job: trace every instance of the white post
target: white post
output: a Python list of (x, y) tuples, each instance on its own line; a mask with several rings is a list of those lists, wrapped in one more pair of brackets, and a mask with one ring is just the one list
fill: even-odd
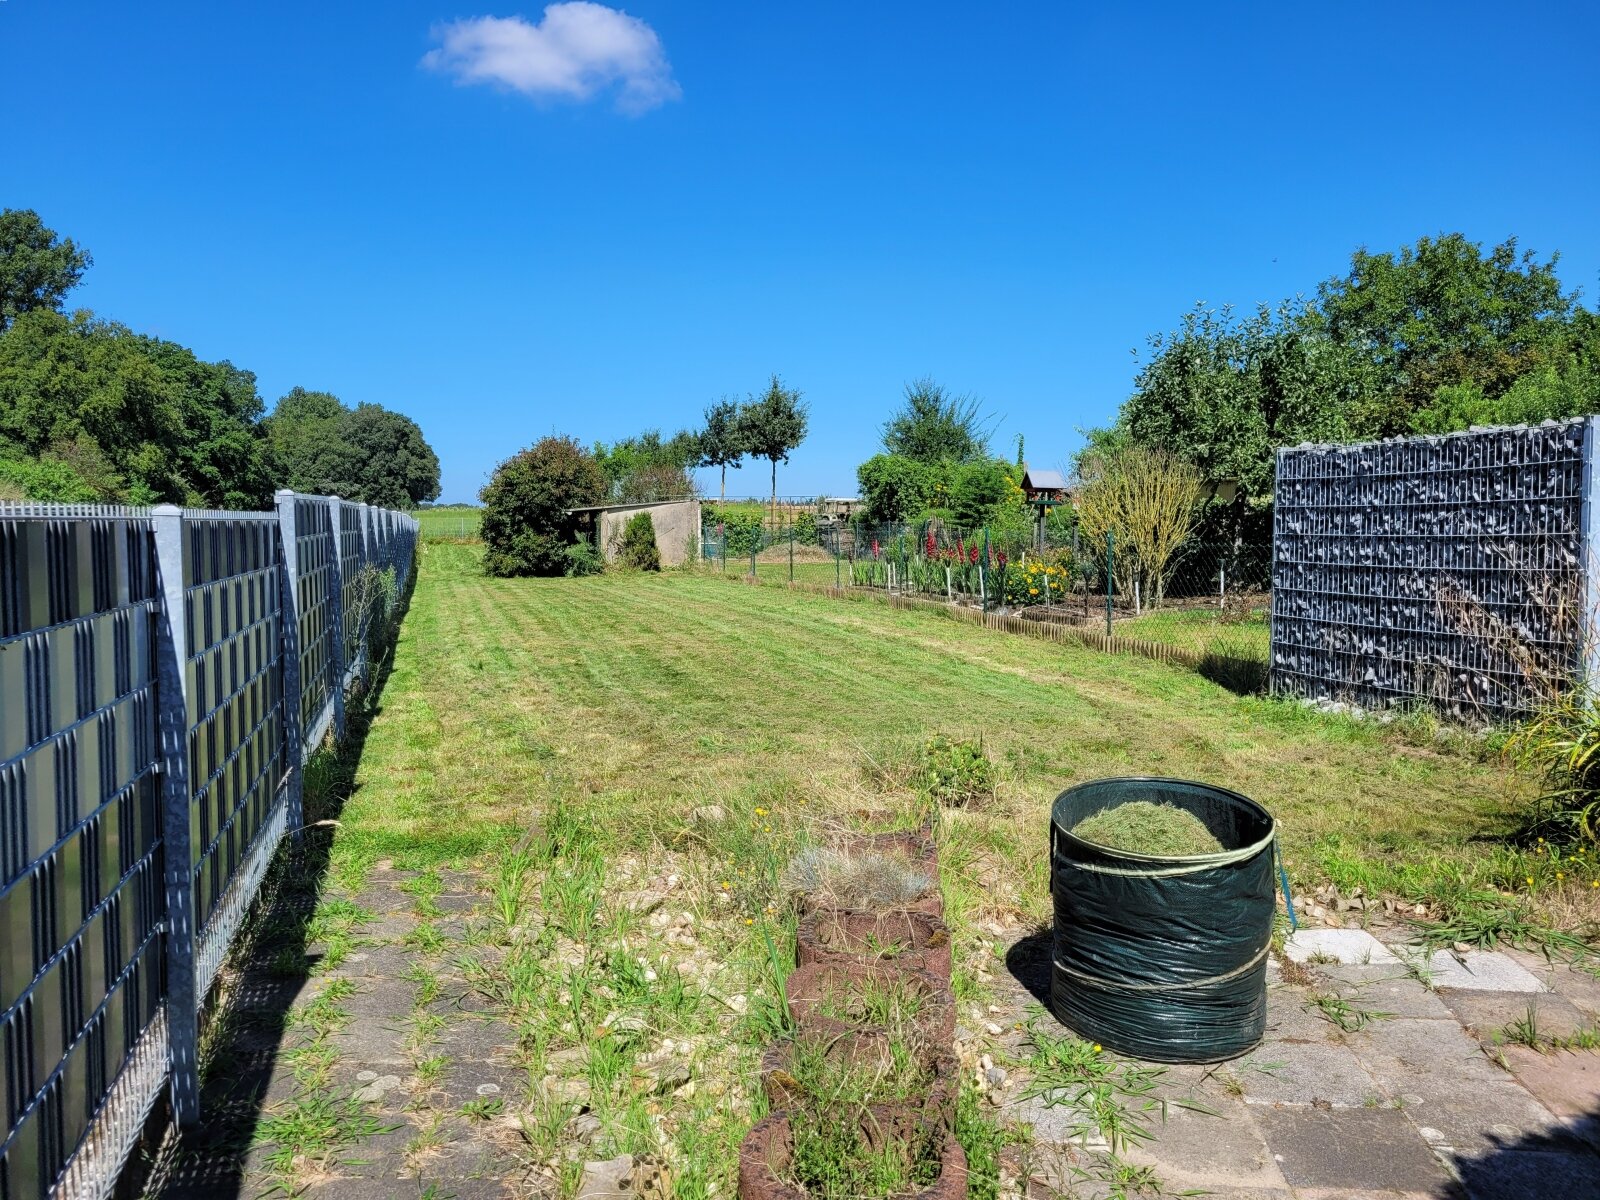
[(298, 601), (298, 552), (295, 493), (287, 488), (274, 493), (279, 520), (282, 562), (280, 578), (280, 657), (283, 686), (281, 702), (287, 764), (286, 825), (298, 838), (303, 822), (303, 764), (302, 693)]
[(152, 509), (158, 590), (156, 612), (157, 724), (162, 802), (163, 858), (166, 896), (167, 1004), (171, 1104), (177, 1125), (191, 1124), (199, 1118), (197, 938), (194, 898), (194, 864), (191, 825), (192, 792), (189, 749), (188, 633), (185, 602), (183, 512), (177, 507), (166, 503)]
[(1219, 568), (1219, 609), (1225, 608), (1226, 583), (1225, 582), (1225, 565)]
[(333, 727), (336, 740), (342, 742), (345, 736), (344, 680), (347, 663), (347, 648), (344, 643), (344, 617), (342, 500), (336, 496), (327, 497), (328, 512), (332, 528), (332, 549), (328, 604), (330, 610), (331, 654), (333, 665), (331, 686), (334, 709)]
[(1140, 584), (1137, 578), (1134, 582), (1134, 592), (1135, 610), (1136, 616), (1140, 616), (1142, 612), (1141, 605), (1141, 599)]
[(947, 585), (947, 599), (949, 603), (954, 604), (953, 591), (953, 578), (951, 568), (947, 566), (945, 569)]

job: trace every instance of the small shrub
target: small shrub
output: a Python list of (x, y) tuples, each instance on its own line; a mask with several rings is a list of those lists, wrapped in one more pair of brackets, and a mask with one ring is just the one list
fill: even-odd
[(652, 517), (649, 512), (639, 512), (629, 520), (622, 535), (617, 561), (626, 568), (648, 571), (659, 571), (661, 567), (659, 551)]
[(606, 491), (606, 479), (593, 455), (569, 438), (551, 436), (500, 464), (480, 496), (485, 503), (479, 531), (485, 544), (484, 567), (489, 576), (560, 575), (568, 573), (568, 549), (578, 533), (578, 519), (571, 510), (600, 502)]
[(569, 577), (581, 577), (600, 573), (604, 568), (604, 561), (597, 548), (589, 541), (580, 539), (565, 548), (564, 554), (566, 562), (564, 574)]
[(724, 557), (743, 557), (759, 551), (763, 546), (763, 517), (759, 511), (730, 510), (719, 513), (718, 518), (723, 527)]
[(930, 796), (941, 803), (953, 805), (964, 805), (993, 797), (995, 790), (995, 774), (993, 765), (985, 752), (981, 741), (955, 740), (943, 735), (936, 735), (925, 744), (923, 751), (923, 786)]
[(904, 857), (875, 853), (852, 855), (830, 848), (813, 848), (800, 852), (783, 872), (781, 883), (788, 892), (831, 903), (840, 908), (870, 912), (885, 912), (912, 902), (927, 894), (935, 883), (927, 873), (914, 867)]
[(819, 543), (819, 533), (816, 515), (808, 511), (803, 511), (796, 517), (793, 527), (793, 537), (798, 543), (806, 545), (815, 545)]

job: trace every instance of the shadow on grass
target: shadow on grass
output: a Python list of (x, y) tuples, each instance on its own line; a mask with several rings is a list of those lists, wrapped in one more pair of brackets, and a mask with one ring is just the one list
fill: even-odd
[(1268, 681), (1268, 665), (1264, 660), (1207, 652), (1194, 669), (1199, 675), (1239, 695), (1253, 695), (1262, 693), (1266, 690)]
[(165, 1200), (226, 1200), (243, 1196), (246, 1178), (272, 1172), (268, 1147), (254, 1148), (257, 1125), (267, 1106), (294, 1094), (278, 1069), (293, 1009), (316, 995), (314, 970), (323, 956), (313, 951), (313, 923), (330, 863), (337, 818), (355, 789), (355, 777), (371, 725), (381, 711), (380, 699), (392, 667), (394, 639), (409, 606), (415, 570), (405, 592), (396, 598), (383, 651), (365, 684), (358, 684), (346, 701), (346, 739), (318, 750), (304, 768), (304, 827), (299, 837), (284, 837), (219, 977), (204, 1018), (201, 1045), (201, 1116), (195, 1125), (179, 1129), (172, 1125), (165, 1105), (160, 1105), (145, 1132), (143, 1153), (136, 1152), (125, 1168), (115, 1195)]

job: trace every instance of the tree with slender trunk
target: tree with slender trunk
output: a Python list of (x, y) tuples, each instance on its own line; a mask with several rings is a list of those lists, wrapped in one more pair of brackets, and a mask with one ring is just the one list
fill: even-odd
[(746, 451), (754, 457), (768, 460), (771, 464), (771, 505), (774, 519), (776, 515), (776, 467), (780, 461), (787, 463), (789, 456), (805, 439), (808, 429), (808, 411), (799, 391), (785, 388), (777, 375), (773, 375), (766, 392), (759, 398), (752, 397), (747, 405), (741, 410), (739, 423)]
[(731, 466), (738, 470), (742, 465), (742, 459), (748, 451), (745, 444), (740, 405), (734, 400), (725, 398), (705, 409), (705, 426), (699, 437), (700, 458), (698, 465), (720, 467), (719, 501), (726, 501), (726, 470)]

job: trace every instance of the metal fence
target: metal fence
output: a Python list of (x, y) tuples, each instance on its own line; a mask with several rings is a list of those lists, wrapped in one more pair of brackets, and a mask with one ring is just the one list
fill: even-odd
[(300, 825), (301, 766), (327, 733), (341, 734), (344, 682), (365, 665), (365, 568), (392, 568), (403, 587), (413, 566), (417, 526), (409, 516), (338, 500), (280, 492), (269, 514), (0, 502), (0, 1139), (0, 1200), (108, 1195), (164, 1084), (180, 1123), (198, 1115), (198, 1024), (207, 993), (282, 835)]
[(1277, 692), (1370, 707), (1421, 700), (1461, 713), (1496, 717), (1521, 713), (1580, 671), (1594, 607), (1596, 417), (1558, 423), (1347, 446), (1304, 446), (1278, 451), (1275, 513), (1271, 685)]
[(720, 519), (714, 512), (701, 531), (701, 556), (711, 568), (748, 579), (934, 601), (1026, 623), (1045, 623), (1110, 652), (1129, 650), (1227, 672), (1226, 682), (1249, 690), (1263, 685), (1268, 656), (1271, 548), (1261, 540), (1190, 537), (1162, 564), (1143, 563), (1133, 548), (1111, 536), (1089, 537), (1063, 520), (1030, 529), (958, 529), (943, 521), (874, 525), (802, 516), (797, 520)]

